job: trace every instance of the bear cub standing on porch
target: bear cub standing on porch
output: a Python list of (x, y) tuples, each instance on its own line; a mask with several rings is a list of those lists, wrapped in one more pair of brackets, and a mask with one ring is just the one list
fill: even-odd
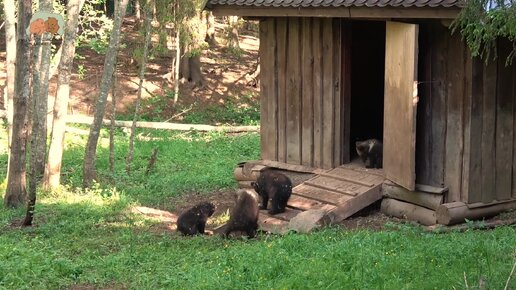
[(222, 227), (222, 237), (228, 237), (231, 232), (236, 231), (244, 231), (249, 238), (255, 238), (258, 227), (258, 219), (259, 215), (258, 202), (259, 197), (258, 197), (257, 193), (250, 189), (240, 189), (236, 192), (237, 200), (231, 212), (229, 221)]
[(364, 163), (366, 168), (382, 168), (383, 164), (383, 144), (379, 140), (375, 139), (370, 139), (363, 141), (357, 141), (355, 145), (356, 145), (356, 151), (360, 158), (361, 157)]
[(213, 203), (207, 202), (200, 202), (191, 208), (187, 210), (180, 215), (177, 220), (177, 230), (184, 235), (189, 235), (204, 234), (205, 227), (207, 220), (215, 211), (215, 207)]
[(292, 192), (292, 184), (290, 179), (285, 175), (281, 173), (273, 171), (269, 169), (266, 169), (261, 171), (259, 176), (256, 182), (252, 182), (251, 185), (261, 198), (261, 204), (260, 209), (267, 209), (269, 199), (271, 199), (271, 208), (268, 212), (272, 215), (284, 212), (288, 201)]

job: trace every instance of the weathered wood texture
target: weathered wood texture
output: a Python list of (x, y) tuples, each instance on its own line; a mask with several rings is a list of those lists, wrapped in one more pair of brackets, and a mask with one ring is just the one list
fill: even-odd
[(433, 210), (424, 207), (398, 200), (390, 198), (383, 198), (381, 205), (381, 212), (389, 216), (392, 216), (416, 221), (424, 225), (432, 225), (436, 224), (436, 212)]
[(443, 198), (443, 194), (434, 194), (416, 190), (417, 191), (409, 191), (403, 188), (387, 182), (383, 184), (382, 190), (384, 197), (387, 197), (407, 202), (427, 208), (433, 210), (437, 210), (438, 206), (442, 204)]
[(417, 158), (416, 165), (416, 182), (419, 184), (425, 184), (440, 187), (444, 186), (444, 173), (446, 121), (447, 73), (446, 65), (448, 60), (447, 55), (449, 43), (449, 36), (446, 28), (439, 23), (425, 25), (420, 25), (420, 41), (421, 45), (420, 53), (419, 98), (417, 122), (416, 154)]
[(383, 167), (387, 178), (410, 190), (415, 190), (415, 156), (416, 110), (417, 84), (418, 26), (414, 24), (387, 22), (386, 27), (385, 77), (384, 126), (383, 151)]
[(349, 54), (349, 42), (344, 41), (349, 33), (349, 26), (341, 20), (328, 18), (267, 18), (260, 22), (260, 35), (262, 44), (260, 49), (261, 69), (268, 74), (263, 76), (261, 83), (261, 132), (262, 158), (292, 164), (298, 164), (322, 168), (333, 168), (343, 163), (345, 156), (349, 156), (349, 143), (343, 141), (349, 133), (349, 126), (343, 112), (349, 98), (349, 73), (342, 74), (342, 64), (349, 59), (342, 54)]
[(437, 222), (440, 224), (451, 225), (464, 222), (466, 219), (471, 220), (481, 219), (497, 215), (501, 212), (516, 208), (516, 200), (507, 200), (502, 202), (482, 203), (471, 205), (461, 202), (453, 202), (440, 205), (436, 211)]
[(500, 41), (498, 45), (498, 59), (487, 64), (480, 60), (474, 59), (471, 65), (471, 80), (471, 86), (465, 88), (464, 117), (464, 154), (461, 198), (448, 201), (460, 201), (470, 204), (478, 202), (486, 203), (507, 200), (511, 198), (516, 190), (515, 153), (516, 124), (515, 119), (516, 94), (514, 87), (516, 68), (516, 62), (509, 66), (505, 66), (505, 60), (511, 48), (509, 43)]
[(474, 59), (459, 35), (450, 35), (447, 29), (438, 23), (422, 25), (423, 29), (421, 43), (426, 46), (419, 58), (422, 63), (419, 68), (420, 75), (419, 82), (420, 103), (418, 110), (418, 128), (416, 173), (418, 183), (441, 187), (445, 186), (450, 189), (446, 197), (446, 202), (460, 201), (465, 203), (490, 202), (497, 200), (506, 200), (516, 195), (516, 95), (515, 88), (516, 62), (509, 66), (504, 66), (509, 47), (507, 43), (500, 42), (497, 60), (486, 65), (482, 60)]

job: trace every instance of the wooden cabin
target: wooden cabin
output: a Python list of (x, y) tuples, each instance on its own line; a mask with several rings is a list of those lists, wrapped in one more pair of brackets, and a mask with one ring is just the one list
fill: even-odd
[(261, 159), (270, 163), (318, 169), (317, 173), (343, 168), (354, 169), (364, 165), (356, 161), (355, 141), (374, 137), (384, 141), (383, 170), (360, 170), (382, 175), (385, 180), (380, 191), (384, 197), (382, 208), (386, 213), (405, 217), (427, 224), (438, 223), (451, 224), (470, 219), (482, 218), (516, 206), (516, 61), (510, 67), (504, 64), (512, 46), (508, 41), (499, 41), (497, 60), (487, 63), (472, 57), (459, 33), (452, 34), (448, 27), (465, 3), (459, 0), (208, 0), (206, 7), (218, 16), (236, 15), (260, 20)]

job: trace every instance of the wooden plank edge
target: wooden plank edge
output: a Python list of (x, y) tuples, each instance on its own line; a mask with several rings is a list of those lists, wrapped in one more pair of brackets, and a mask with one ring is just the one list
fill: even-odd
[(337, 223), (349, 217), (357, 212), (373, 203), (382, 198), (381, 186), (377, 186), (377, 187), (368, 191), (336, 205), (337, 207), (333, 210), (329, 211), (326, 215), (329, 223), (332, 224)]

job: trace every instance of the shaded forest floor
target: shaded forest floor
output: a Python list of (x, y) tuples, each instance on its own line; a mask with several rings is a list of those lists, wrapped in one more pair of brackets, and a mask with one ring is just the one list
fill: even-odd
[[(257, 64), (259, 44), (257, 23), (253, 25), (251, 30), (242, 30), (239, 37), (241, 51), (227, 49), (223, 35), (225, 26), (220, 21), (216, 23), (216, 33), (217, 45), (204, 50), (201, 59), (201, 70), (206, 82), (203, 87), (196, 87), (189, 83), (181, 83), (178, 103), (174, 107), (173, 100), (173, 82), (170, 78), (173, 58), (175, 51), (168, 49), (159, 53), (154, 53), (148, 61), (142, 97), (141, 120), (196, 123), (210, 122), (210, 124), (227, 123), (256, 123), (259, 117), (258, 110), (258, 88), (247, 85), (246, 74), (253, 72)], [(118, 58), (117, 101), (117, 119), (131, 120), (138, 89), (138, 66), (133, 57), (133, 52), (138, 49), (142, 49), (143, 37), (138, 32), (135, 17), (126, 17), (123, 26), (123, 36)], [(87, 47), (78, 47), (76, 53), (79, 57), (75, 58), (71, 82), (69, 114), (93, 115), (96, 98), (99, 94), (100, 82), (104, 65), (104, 56)], [(5, 38), (3, 28), (0, 32), (0, 86), (2, 93), (0, 108), (3, 108), (3, 89), (6, 81), (5, 62)], [(51, 78), (49, 97), (49, 108), (52, 107), (58, 77)], [(231, 120), (239, 111), (250, 111), (253, 118), (242, 120)], [(157, 48), (159, 40), (156, 33), (152, 40), (152, 49)], [(106, 118), (111, 113), (109, 106), (106, 111)], [(222, 118), (217, 118), (217, 114)]]

